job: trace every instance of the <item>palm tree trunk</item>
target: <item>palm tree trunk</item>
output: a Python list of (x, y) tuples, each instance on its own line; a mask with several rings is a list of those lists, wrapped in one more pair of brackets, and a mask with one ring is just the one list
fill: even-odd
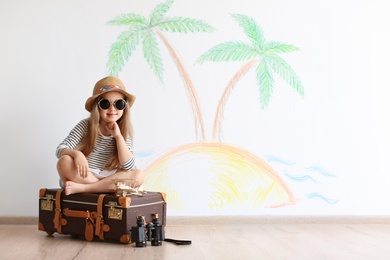
[(238, 82), (254, 65), (258, 60), (256, 59), (252, 59), (241, 67), (234, 75), (229, 82), (224, 91), (220, 100), (219, 101), (214, 121), (214, 123), (212, 135), (212, 140), (220, 142), (221, 141), (222, 125), (223, 117), (226, 104), (229, 97)]
[(193, 114), (195, 122), (195, 127), (196, 137), (199, 141), (199, 129), (201, 134), (200, 138), (200, 142), (205, 140), (205, 134), (204, 123), (199, 100), (198, 95), (186, 69), (171, 45), (169, 43), (162, 33), (159, 30), (155, 29), (156, 33), (165, 45), (172, 57), (178, 69), (185, 84), (186, 88), (186, 92), (189, 99)]

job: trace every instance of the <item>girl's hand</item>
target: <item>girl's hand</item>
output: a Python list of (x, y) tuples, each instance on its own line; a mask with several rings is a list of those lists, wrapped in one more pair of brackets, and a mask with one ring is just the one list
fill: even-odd
[(78, 173), (82, 178), (86, 178), (89, 172), (89, 167), (88, 162), (85, 156), (82, 152), (78, 151), (77, 152), (74, 158), (74, 162), (77, 169)]
[(113, 137), (116, 138), (121, 135), (120, 129), (117, 123), (115, 122), (109, 122), (106, 126), (106, 128)]

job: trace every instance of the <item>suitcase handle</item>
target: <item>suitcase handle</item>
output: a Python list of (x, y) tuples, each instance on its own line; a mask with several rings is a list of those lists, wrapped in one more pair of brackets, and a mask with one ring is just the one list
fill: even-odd
[(67, 208), (65, 208), (64, 210), (63, 208), (63, 213), (65, 216), (72, 217), (82, 218), (89, 219), (95, 219), (97, 214), (96, 212), (84, 211), (71, 210)]
[[(104, 224), (103, 215), (103, 203), (105, 194), (101, 194), (98, 199), (97, 212), (93, 211), (86, 211), (72, 210), (66, 207), (63, 211), (63, 215), (70, 217), (82, 218), (86, 219), (86, 227), (85, 236), (88, 241), (92, 240), (94, 234), (99, 237), (100, 240), (104, 240), (104, 232), (108, 232), (110, 229), (109, 225)], [(94, 229), (95, 226), (95, 231)]]

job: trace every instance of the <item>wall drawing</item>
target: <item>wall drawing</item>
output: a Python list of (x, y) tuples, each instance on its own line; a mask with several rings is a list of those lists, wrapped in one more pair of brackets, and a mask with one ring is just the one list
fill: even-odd
[(220, 140), (220, 136), (224, 109), (229, 96), (242, 77), (251, 69), (257, 65), (256, 69), (257, 83), (259, 90), (260, 102), (263, 109), (266, 108), (270, 100), (274, 83), (274, 79), (273, 74), (276, 74), (284, 79), (296, 92), (302, 96), (304, 95), (304, 90), (300, 80), (289, 64), (281, 58), (279, 54), (291, 52), (300, 50), (292, 45), (280, 42), (270, 41), (266, 41), (262, 30), (251, 17), (236, 14), (232, 16), (240, 26), (249, 40), (249, 43), (234, 41), (219, 44), (200, 56), (197, 62), (202, 63), (206, 61), (211, 61), (218, 62), (223, 61), (227, 62), (232, 61), (242, 61), (246, 62), (233, 76), (230, 80), (219, 102), (214, 122), (213, 135), (213, 140)]
[(125, 63), (141, 41), (144, 56), (153, 72), (162, 83), (164, 68), (157, 39), (157, 36), (168, 50), (178, 69), (185, 83), (185, 87), (193, 112), (197, 137), (204, 141), (205, 135), (204, 124), (198, 96), (196, 89), (193, 84), (187, 71), (173, 48), (169, 43), (162, 32), (196, 33), (197, 32), (210, 32), (215, 29), (203, 21), (189, 18), (180, 17), (168, 18), (164, 17), (165, 13), (169, 10), (174, 0), (170, 0), (163, 4), (158, 4), (148, 19), (141, 15), (131, 13), (118, 16), (107, 24), (127, 27), (125, 31), (118, 36), (117, 41), (111, 46), (107, 67), (109, 74), (117, 76), (122, 69)]
[[(299, 96), (304, 96), (304, 88), (298, 76), (291, 67), (281, 56), (283, 54), (298, 51), (297, 47), (286, 43), (266, 40), (261, 28), (253, 18), (238, 14), (231, 15), (246, 36), (246, 41), (232, 41), (219, 44), (199, 56), (196, 62), (201, 65), (207, 62), (243, 62), (242, 66), (230, 79), (217, 105), (213, 127), (212, 141), (206, 140), (201, 104), (195, 87), (184, 65), (178, 56), (173, 46), (166, 38), (166, 33), (212, 33), (215, 29), (205, 21), (184, 17), (166, 17), (167, 13), (174, 1), (169, 0), (156, 5), (147, 19), (142, 15), (131, 13), (120, 15), (108, 22), (109, 25), (120, 26), (125, 28), (110, 48), (107, 69), (109, 74), (117, 76), (133, 53), (141, 43), (144, 57), (156, 77), (163, 83), (164, 66), (158, 43), (161, 42), (171, 56), (183, 80), (194, 118), (196, 142), (174, 147), (154, 158), (146, 168), (146, 189), (166, 191), (169, 205), (177, 209), (189, 209), (185, 197), (194, 192), (203, 194), (203, 199), (199, 203), (215, 212), (221, 211), (225, 208), (243, 207), (256, 208), (271, 208), (297, 204), (303, 199), (320, 198), (328, 204), (338, 203), (317, 192), (313, 192), (296, 197), (287, 183), (292, 181), (303, 183), (311, 179), (313, 183), (318, 184), (314, 175), (307, 173), (302, 176), (289, 173), (289, 170), (280, 167), (292, 167), (295, 163), (286, 163), (286, 160), (271, 155), (262, 159), (244, 148), (224, 143), (221, 137), (224, 112), (228, 99), (235, 87), (239, 86), (239, 80), (251, 70), (255, 70), (259, 99), (262, 109), (266, 109), (271, 99), (274, 85), (274, 76), (281, 77)], [(198, 172), (196, 177), (185, 172), (190, 168)], [(320, 167), (310, 168), (305, 171), (324, 172)], [(333, 174), (321, 175), (332, 178)]]

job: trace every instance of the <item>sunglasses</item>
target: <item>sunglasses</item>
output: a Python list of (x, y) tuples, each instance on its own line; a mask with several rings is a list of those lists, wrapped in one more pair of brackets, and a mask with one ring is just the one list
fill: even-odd
[[(123, 99), (118, 99), (112, 103), (117, 110), (122, 110), (126, 108), (127, 102)], [(101, 99), (98, 103), (98, 107), (103, 110), (106, 110), (110, 108), (111, 106), (111, 102), (107, 99)]]

